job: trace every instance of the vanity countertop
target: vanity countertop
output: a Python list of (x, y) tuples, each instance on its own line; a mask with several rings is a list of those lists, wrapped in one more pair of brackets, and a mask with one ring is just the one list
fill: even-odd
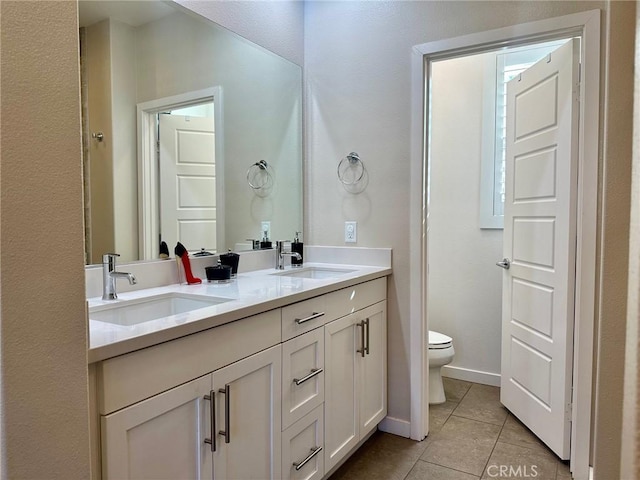
[[(230, 299), (226, 302), (171, 316), (129, 326), (124, 326), (93, 320), (89, 320), (89, 343), (88, 362), (92, 363), (164, 342), (307, 299), (391, 274), (392, 270), (388, 267), (319, 263), (305, 263), (304, 268), (347, 270), (347, 272), (331, 278), (304, 278), (282, 275), (283, 271), (271, 269), (241, 273), (229, 283), (210, 283), (205, 280), (198, 285), (175, 284), (118, 294), (118, 301), (103, 301), (100, 297), (88, 298), (88, 307), (95, 307), (171, 293), (189, 294)], [(300, 271), (289, 267), (285, 270), (293, 273)]]

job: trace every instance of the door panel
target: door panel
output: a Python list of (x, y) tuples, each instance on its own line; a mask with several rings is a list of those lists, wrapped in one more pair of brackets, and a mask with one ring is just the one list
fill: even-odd
[(204, 443), (204, 439), (211, 437), (209, 411), (209, 402), (203, 398), (209, 394), (211, 389), (211, 374), (200, 378), (109, 415), (102, 417), (102, 443), (103, 479), (160, 480), (189, 479), (212, 480), (212, 459), (210, 446)]
[(367, 350), (364, 357), (360, 357), (361, 363), (360, 412), (360, 438), (364, 437), (368, 432), (375, 428), (380, 421), (386, 416), (387, 380), (387, 339), (386, 316), (386, 301), (369, 307), (358, 313), (360, 317), (368, 320), (366, 339), (367, 343)]
[(160, 227), (162, 239), (171, 247), (179, 241), (192, 251), (198, 251), (202, 248), (212, 251), (216, 250), (217, 219), (216, 202), (216, 170), (214, 118), (159, 114), (160, 178)]
[(504, 256), (512, 259), (511, 268), (503, 272), (503, 310), (501, 402), (563, 459), (569, 458), (571, 384), (573, 340), (576, 225), (578, 94), (579, 40), (571, 40), (510, 82), (507, 88), (507, 142)]
[[(213, 455), (214, 479), (259, 480), (275, 480), (281, 478), (281, 407), (280, 402), (281, 380), (281, 346), (276, 346), (214, 372), (213, 379), (216, 400), (217, 450)], [(220, 430), (229, 432), (229, 443), (226, 444), (224, 435), (220, 434)], [(229, 396), (220, 392), (228, 386)], [(228, 415), (229, 424), (225, 423)]]

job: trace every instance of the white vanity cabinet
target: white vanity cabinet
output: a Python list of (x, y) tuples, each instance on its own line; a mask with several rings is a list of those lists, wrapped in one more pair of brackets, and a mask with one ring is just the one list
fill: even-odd
[(281, 478), (281, 432), (279, 395), (281, 370), (281, 347), (278, 345), (202, 377), (102, 418), (103, 479), (203, 479), (243, 479), (256, 478), (276, 480)]
[(386, 416), (386, 358), (387, 354), (386, 341), (386, 301), (382, 301), (325, 325), (325, 362), (326, 366), (325, 387), (325, 471), (329, 471), (379, 423)]
[(295, 479), (320, 480), (386, 416), (386, 278), (382, 277), (324, 294), (199, 332), (101, 361), (89, 366), (92, 416), (92, 441), (94, 480), (160, 479), (261, 480)]

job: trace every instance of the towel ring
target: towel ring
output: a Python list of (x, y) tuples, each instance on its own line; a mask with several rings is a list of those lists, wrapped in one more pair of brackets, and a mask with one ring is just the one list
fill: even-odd
[(269, 166), (265, 160), (261, 160), (253, 164), (248, 168), (246, 176), (249, 186), (255, 190), (260, 190), (269, 188), (273, 183), (273, 181)]
[(340, 181), (343, 185), (348, 186), (354, 185), (361, 181), (365, 173), (365, 167), (357, 152), (351, 152), (340, 160), (337, 169), (337, 174)]

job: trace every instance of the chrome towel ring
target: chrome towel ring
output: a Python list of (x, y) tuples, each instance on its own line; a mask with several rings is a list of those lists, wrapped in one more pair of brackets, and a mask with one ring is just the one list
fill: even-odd
[(341, 183), (346, 186), (351, 186), (356, 184), (362, 180), (365, 174), (365, 167), (357, 152), (351, 152), (340, 160), (337, 169), (337, 176)]
[(254, 190), (262, 190), (270, 188), (273, 184), (273, 178), (271, 172), (271, 168), (265, 160), (260, 160), (249, 167), (246, 175), (247, 181), (250, 187)]

